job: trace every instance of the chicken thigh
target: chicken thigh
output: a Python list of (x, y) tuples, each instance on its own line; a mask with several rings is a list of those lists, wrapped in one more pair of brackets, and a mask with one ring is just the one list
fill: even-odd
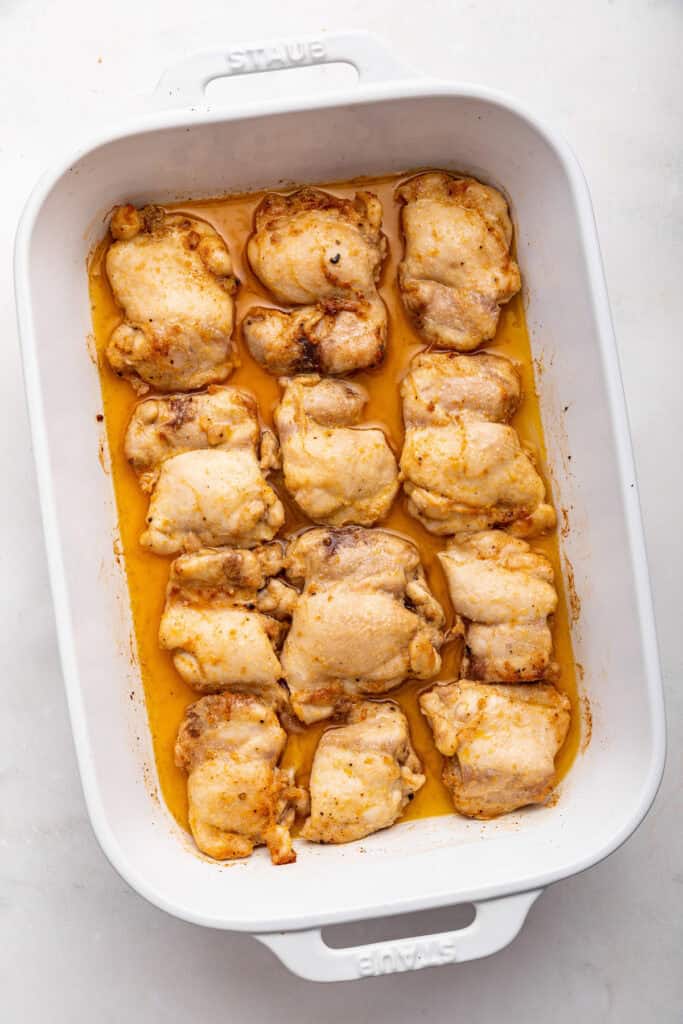
[(250, 856), (255, 846), (267, 844), (273, 864), (285, 864), (296, 860), (289, 831), (297, 813), (304, 815), (308, 807), (307, 793), (295, 785), (293, 769), (284, 770), (276, 767), (286, 744), (286, 736), (272, 708), (249, 696), (228, 693), (204, 697), (188, 707), (176, 741), (175, 758), (177, 766), (188, 773), (189, 823), (196, 844), (202, 852), (215, 859), (236, 859)]
[(300, 376), (282, 381), (284, 394), (274, 416), (281, 446), (285, 485), (302, 511), (313, 521), (340, 527), (349, 523), (370, 526), (387, 514), (398, 489), (398, 470), (395, 457), (381, 428), (356, 427), (367, 400), (367, 393), (358, 385), (339, 380), (326, 380), (316, 376)]
[(145, 531), (139, 541), (156, 554), (165, 555), (224, 545), (247, 548), (272, 539), (284, 521), (284, 508), (267, 481), (264, 473), (277, 464), (277, 445), (272, 431), (260, 431), (256, 403), (250, 395), (233, 388), (212, 388), (206, 393), (149, 399), (136, 406), (126, 435), (125, 452), (144, 489), (152, 491)]
[(428, 589), (417, 549), (408, 541), (385, 531), (354, 527), (342, 529), (310, 529), (289, 543), (285, 569), (290, 580), (304, 585), (293, 612), (292, 623), (280, 657), (295, 714), (306, 724), (330, 717), (345, 699), (362, 694), (381, 694), (400, 684), (408, 676), (429, 679), (440, 670), (439, 650), (444, 638), (444, 612)]
[(555, 515), (551, 506), (544, 502), (545, 486), (513, 427), (504, 422), (512, 416), (520, 400), (520, 381), (514, 365), (504, 357), (484, 353), (470, 356), (451, 353), (421, 353), (413, 359), (401, 386), (405, 436), (401, 465), (409, 511), (432, 533), (443, 535), (482, 529), (499, 524), (519, 524), (525, 536), (554, 527)]
[(168, 555), (209, 546), (229, 545), (251, 547), (273, 538), (284, 522), (284, 508), (272, 489), (267, 483), (254, 453), (244, 449), (224, 451), (206, 449), (178, 455), (162, 464), (159, 479), (151, 497), (147, 528), (140, 537), (140, 543), (158, 555)]
[(444, 569), (455, 611), (466, 620), (464, 673), (474, 679), (515, 683), (554, 677), (558, 668), (552, 661), (552, 636), (547, 618), (556, 610), (557, 599), (552, 566), (545, 556), (532, 550), (525, 541), (495, 530), (456, 537), (438, 557)]
[(511, 256), (512, 228), (506, 202), (500, 192), (471, 178), (454, 176), (443, 172), (428, 172), (414, 177), (398, 187), (395, 198), (402, 204), (401, 221), (406, 251), (398, 271), (399, 286), (405, 307), (422, 337), (432, 345), (468, 352), (495, 335), (501, 307), (519, 291), (521, 285), (518, 265)]
[(373, 194), (359, 191), (353, 200), (339, 198), (308, 186), (287, 196), (269, 192), (255, 211), (255, 231), (246, 247), (252, 270), (280, 303), (301, 307), (289, 312), (256, 306), (248, 311), (242, 323), (243, 336), (253, 357), (272, 373), (283, 374), (316, 371), (338, 375), (380, 363), (384, 355), (388, 315), (376, 289), (386, 251), (386, 239), (381, 230), (382, 208)]
[(443, 771), (443, 780), (451, 793), (455, 809), (465, 816), (483, 819), (495, 817), (527, 805), (545, 802), (555, 785), (555, 757), (565, 740), (570, 722), (570, 704), (568, 698), (550, 685), (540, 683), (515, 686), (484, 684), (464, 680), (436, 686), (420, 697), (421, 710), (430, 723), (438, 750), (447, 758)]
[(187, 390), (226, 380), (236, 362), (231, 342), (234, 319), (234, 297), (238, 284), (226, 244), (208, 224), (182, 214), (166, 214), (160, 207), (148, 206), (139, 211), (129, 205), (115, 208), (110, 223), (111, 234), (115, 240), (106, 254), (106, 271), (115, 299), (123, 311), (124, 321), (112, 331), (106, 351), (109, 364), (119, 376), (127, 378), (138, 392), (144, 393), (152, 387), (160, 391)]
[(127, 429), (124, 445), (125, 456), (138, 476), (143, 491), (151, 492), (158, 478), (161, 465), (165, 460), (181, 453), (209, 448), (227, 451), (237, 448), (255, 449), (260, 446), (260, 463), (263, 470), (275, 468), (280, 464), (275, 435), (266, 429), (259, 431), (256, 403), (251, 396), (232, 387), (211, 386), (204, 392), (146, 399), (136, 406)]
[(327, 730), (320, 740), (313, 761), (310, 782), (311, 812), (301, 831), (302, 838), (321, 843), (344, 843), (359, 839), (393, 824), (425, 781), (421, 763), (411, 745), (407, 719), (399, 707), (392, 702), (362, 701), (351, 706), (343, 726)]
[(228, 690), (250, 693), (280, 709), (287, 704), (287, 692), (279, 683), (283, 674), (276, 652), (286, 631), (286, 620), (291, 614), (296, 597), (294, 590), (275, 578), (283, 565), (282, 547), (276, 543), (249, 550), (224, 548), (183, 555), (172, 563), (159, 636), (160, 647), (171, 652), (176, 669), (186, 683), (201, 692)]

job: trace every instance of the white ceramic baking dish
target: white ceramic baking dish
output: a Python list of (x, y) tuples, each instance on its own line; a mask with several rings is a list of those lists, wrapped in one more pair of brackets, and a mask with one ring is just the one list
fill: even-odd
[[(619, 846), (641, 822), (656, 792), (664, 760), (663, 708), (649, 585), (624, 400), (589, 194), (577, 162), (566, 146), (515, 103), (482, 87), (410, 78), (373, 37), (349, 35), (219, 51), (189, 60), (163, 77), (156, 99), (183, 109), (158, 112), (86, 145), (43, 179), (27, 205), (16, 241), (16, 281), (27, 390), (63, 669), (81, 775), (93, 826), (106, 855), (128, 883), (159, 907), (197, 924), (254, 933), (297, 974), (316, 980), (346, 979), (486, 956), (513, 940), (542, 887), (594, 864)], [(103, 233), (105, 212), (118, 202), (210, 195), (288, 182), (320, 182), (408, 169), (418, 166), (454, 167), (504, 188), (513, 208), (556, 502), (569, 513), (570, 532), (562, 541), (583, 611), (572, 635), (592, 710), (593, 738), (561, 786), (559, 804), (485, 824), (451, 816), (406, 823), (347, 847), (300, 845), (297, 864), (274, 869), (263, 850), (244, 862), (223, 867), (200, 858), (156, 795), (155, 769), (138, 671), (130, 656), (131, 625), (124, 573), (114, 553), (116, 515), (111, 481), (98, 462), (99, 381), (84, 341), (91, 329), (85, 267), (87, 252)], [(214, 78), (257, 70), (340, 61), (356, 66), (360, 82), (350, 90), (312, 97), (275, 98), (228, 110), (208, 107), (203, 89)], [(322, 941), (321, 926), (463, 903), (476, 905), (474, 923), (454, 932), (333, 950)]]

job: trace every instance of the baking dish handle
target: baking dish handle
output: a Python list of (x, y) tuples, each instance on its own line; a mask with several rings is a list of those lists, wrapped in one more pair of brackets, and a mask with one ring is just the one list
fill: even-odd
[(414, 77), (415, 72), (395, 57), (385, 43), (371, 33), (358, 31), (292, 38), (238, 45), (192, 55), (167, 70), (162, 77), (154, 93), (154, 100), (164, 106), (200, 106), (206, 104), (205, 90), (209, 82), (219, 78), (261, 73), (292, 68), (341, 63), (352, 65), (357, 71), (361, 83), (392, 81)]
[(342, 981), (407, 971), (483, 958), (506, 947), (518, 934), (532, 905), (543, 890), (532, 891), (474, 903), (476, 913), (473, 922), (462, 929), (425, 936), (384, 941), (366, 945), (339, 949), (328, 946), (324, 941), (320, 929), (254, 935), (258, 940), (268, 946), (291, 971), (304, 979), (322, 982)]

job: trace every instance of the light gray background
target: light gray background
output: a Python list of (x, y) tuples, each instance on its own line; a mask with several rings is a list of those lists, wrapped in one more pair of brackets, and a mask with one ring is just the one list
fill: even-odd
[[(1, 0), (0, 112), (3, 212), (0, 218), (0, 301), (2, 305), (0, 475), (2, 483), (0, 723), (0, 1018), (7, 1024), (106, 1022), (296, 1021), (506, 1021), (673, 1022), (683, 1018), (681, 970), (681, 553), (682, 265), (683, 7), (674, 0), (606, 0), (401, 3), (397, 0), (348, 0), (343, 4), (169, 0), (53, 3)], [(512, 947), (486, 961), (345, 985), (323, 986), (299, 981), (251, 938), (213, 933), (174, 920), (146, 904), (117, 877), (98, 848), (86, 818), (63, 696), (22, 387), (11, 281), (11, 244), (19, 211), (36, 176), (62, 151), (106, 122), (135, 113), (167, 64), (194, 50), (272, 36), (363, 27), (385, 35), (400, 56), (426, 72), (484, 83), (510, 92), (556, 124), (578, 153), (592, 190), (620, 351), (637, 460), (667, 694), (670, 744), (667, 775), (652, 812), (635, 837), (605, 863), (544, 893)]]

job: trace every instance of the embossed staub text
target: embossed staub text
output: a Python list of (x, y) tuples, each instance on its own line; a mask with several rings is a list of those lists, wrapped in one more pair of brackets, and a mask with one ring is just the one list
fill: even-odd
[(245, 48), (229, 50), (226, 55), (227, 73), (234, 74), (254, 72), (315, 64), (325, 59), (327, 50), (320, 40), (299, 41), (264, 47)]
[(419, 969), (456, 962), (457, 958), (455, 944), (450, 940), (429, 939), (410, 943), (385, 944), (380, 950), (360, 954), (357, 959), (359, 973), (363, 976), (374, 976)]

